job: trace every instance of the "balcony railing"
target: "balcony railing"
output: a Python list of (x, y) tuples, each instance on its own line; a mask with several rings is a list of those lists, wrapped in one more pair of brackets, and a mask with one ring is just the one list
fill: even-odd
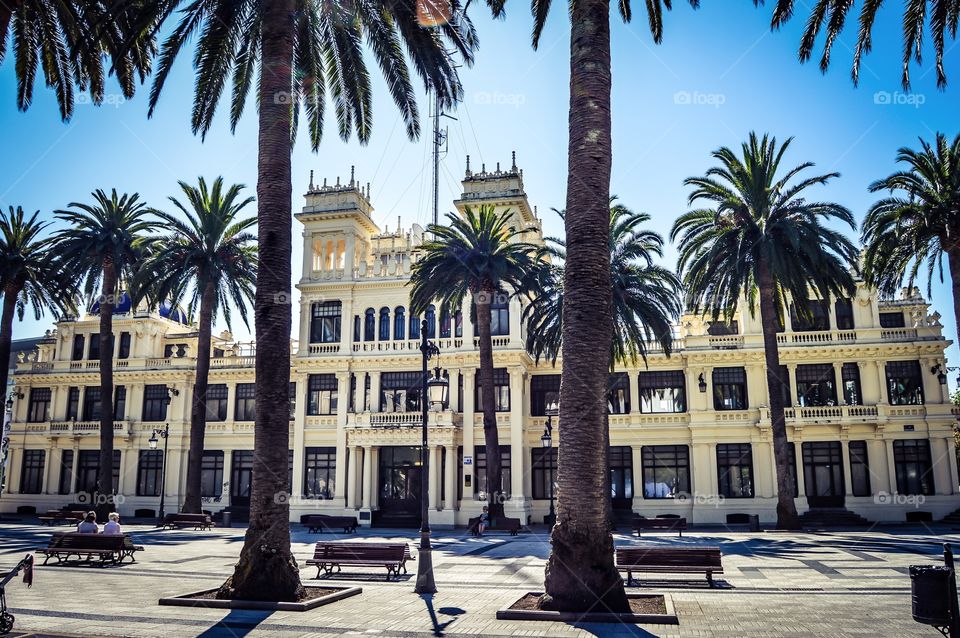
[[(69, 436), (99, 435), (100, 431), (100, 425), (99, 421), (55, 421), (46, 423), (46, 432), (50, 437)], [(114, 435), (128, 436), (132, 431), (132, 425), (126, 421), (114, 421), (113, 425)]]
[[(351, 413), (347, 415), (347, 427), (395, 428), (405, 428), (422, 427), (422, 412), (391, 412), (375, 413), (365, 412), (363, 413)], [(460, 426), (462, 422), (462, 415), (449, 410), (441, 412), (428, 412), (428, 425), (435, 426)]]

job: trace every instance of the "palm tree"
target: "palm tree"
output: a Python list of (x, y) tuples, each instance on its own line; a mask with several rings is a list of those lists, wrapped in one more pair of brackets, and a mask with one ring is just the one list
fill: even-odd
[(898, 150), (897, 161), (905, 164), (906, 168), (870, 185), (870, 192), (889, 191), (891, 195), (875, 203), (867, 213), (862, 230), (862, 239), (865, 246), (864, 261), (864, 277), (868, 284), (875, 286), (883, 293), (891, 294), (906, 280), (911, 288), (922, 267), (926, 272), (929, 293), (935, 271), (943, 281), (943, 260), (946, 255), (951, 280), (955, 316), (960, 329), (960, 134), (951, 142), (939, 132), (933, 145), (921, 139), (921, 152), (906, 147)]
[[(608, 362), (595, 354), (611, 342), (613, 331), (609, 239), (609, 196), (612, 159), (611, 118), (610, 0), (572, 0), (569, 4), (570, 23), (570, 91), (568, 121), (568, 161), (565, 228), (566, 246), (563, 317), (563, 367), (573, 374), (562, 374), (560, 400), (557, 520), (551, 534), (552, 549), (546, 570), (545, 593), (538, 603), (541, 608), (569, 611), (609, 610), (623, 612), (630, 611), (621, 577), (615, 568), (609, 500), (606, 438)], [(649, 27), (655, 43), (662, 41), (664, 11), (672, 8), (672, 0), (646, 0), (645, 5)], [(534, 19), (532, 45), (537, 48), (551, 5), (550, 0), (530, 0)], [(630, 0), (622, 0), (616, 5), (623, 21), (633, 18)], [(507, 0), (486, 0), (496, 17), (502, 16)], [(699, 0), (688, 0), (693, 8), (699, 7)]]
[(491, 304), (499, 298), (522, 294), (534, 268), (533, 256), (537, 247), (519, 240), (525, 232), (511, 225), (513, 216), (509, 209), (498, 215), (493, 207), (482, 205), (476, 213), (468, 206), (462, 217), (448, 212), (449, 225), (430, 225), (427, 231), (433, 236), (421, 245), (422, 256), (413, 266), (410, 281), (412, 288), (410, 297), (411, 313), (419, 316), (435, 299), (453, 315), (467, 296), (471, 298), (471, 315), (475, 317), (479, 343), (479, 381), (487, 466), (487, 485), (488, 507), (491, 518), (502, 515), (501, 468), (495, 403), (493, 350), (491, 334)]
[[(946, 87), (947, 79), (943, 66), (946, 36), (956, 39), (960, 10), (960, 0), (907, 0), (904, 4), (902, 22), (903, 45), (902, 62), (902, 84), (906, 90), (910, 85), (910, 65), (914, 62), (920, 64), (922, 60), (922, 45), (925, 31), (933, 41), (936, 58), (937, 83), (940, 88)], [(811, 59), (819, 33), (824, 32), (824, 43), (819, 64), (821, 71), (826, 72), (829, 67), (833, 45), (842, 33), (849, 13), (855, 3), (851, 1), (843, 2), (820, 2), (813, 4), (801, 42), (798, 54), (801, 63)], [(872, 50), (872, 30), (883, 0), (864, 0), (860, 9), (858, 38), (853, 57), (851, 76), (854, 83), (858, 83), (862, 58)], [(777, 0), (771, 24), (772, 28), (778, 29), (793, 17), (795, 0)], [(754, 0), (754, 4), (763, 4), (763, 0)], [(805, 9), (808, 4), (801, 2)]]
[[(640, 359), (647, 360), (648, 346), (655, 341), (669, 357), (673, 344), (671, 322), (677, 318), (682, 310), (679, 298), (680, 282), (674, 273), (653, 263), (654, 257), (662, 257), (663, 239), (658, 233), (639, 228), (651, 220), (649, 214), (633, 212), (613, 197), (610, 208), (610, 231), (611, 277), (614, 329), (610, 363), (636, 364)], [(546, 238), (547, 245), (539, 252), (548, 259), (541, 259), (536, 293), (524, 311), (527, 327), (526, 349), (539, 361), (542, 356), (555, 363), (562, 347), (563, 265), (566, 254), (564, 241), (556, 238)], [(562, 218), (566, 214), (562, 211), (556, 211)]]
[(171, 203), (182, 212), (185, 219), (160, 211), (154, 211), (169, 232), (137, 274), (134, 283), (134, 301), (146, 294), (157, 300), (168, 300), (174, 308), (186, 297), (189, 315), (199, 306), (199, 328), (196, 371), (192, 401), (186, 492), (182, 512), (201, 513), (201, 474), (206, 418), (206, 400), (210, 363), (211, 335), (214, 320), (221, 313), (229, 328), (231, 323), (231, 304), (237, 308), (244, 323), (248, 325), (247, 306), (253, 302), (257, 260), (256, 235), (247, 231), (256, 224), (256, 217), (240, 219), (239, 215), (254, 198), (239, 199), (243, 185), (235, 184), (224, 190), (222, 177), (216, 178), (210, 188), (201, 176), (196, 187), (179, 181), (186, 200), (186, 205), (170, 196)]
[(714, 319), (731, 317), (743, 298), (754, 314), (758, 296), (764, 343), (768, 395), (778, 487), (777, 524), (782, 530), (799, 528), (789, 464), (783, 401), (787, 381), (781, 377), (776, 332), (784, 316), (785, 297), (788, 293), (799, 312), (809, 313), (810, 289), (821, 299), (850, 294), (856, 289), (852, 273), (858, 258), (857, 248), (840, 233), (823, 224), (837, 222), (856, 228), (852, 213), (841, 205), (828, 202), (809, 201), (803, 197), (810, 187), (827, 184), (837, 173), (795, 179), (814, 164), (807, 162), (782, 172), (780, 165), (792, 139), (778, 146), (776, 139), (751, 133), (739, 156), (726, 146), (711, 154), (720, 165), (710, 168), (704, 176), (685, 179), (685, 184), (694, 188), (688, 199), (690, 205), (703, 200), (709, 207), (690, 211), (677, 218), (670, 237), (679, 241), (679, 267), (688, 296), (687, 303), (692, 312), (711, 315)]
[(443, 108), (451, 107), (463, 94), (456, 68), (444, 47), (450, 43), (469, 64), (477, 41), (471, 23), (462, 13), (459, 0), (452, 0), (450, 18), (434, 29), (421, 26), (413, 3), (376, 2), (314, 2), (306, 0), (205, 0), (186, 3), (176, 0), (149, 3), (154, 12), (142, 22), (160, 25), (182, 4), (181, 18), (162, 46), (150, 102), (152, 114), (176, 58), (192, 35), (196, 34), (196, 84), (191, 128), (204, 136), (212, 123), (226, 80), (232, 81), (231, 127), (235, 127), (241, 116), (251, 84), (256, 84), (259, 113), (259, 144), (257, 189), (259, 258), (255, 302), (257, 405), (254, 440), (255, 451), (249, 526), (235, 571), (218, 592), (218, 597), (278, 601), (296, 600), (303, 592), (296, 561), (290, 551), (289, 502), (276, 496), (287, 491), (286, 476), (271, 469), (286, 466), (289, 442), (288, 387), (290, 365), (292, 216), (291, 154), (300, 108), (304, 109), (312, 149), (317, 151), (322, 137), (327, 92), (333, 105), (340, 136), (346, 141), (355, 130), (362, 144), (369, 139), (372, 121), (372, 86), (361, 43), (366, 40), (406, 124), (408, 136), (415, 139), (419, 132), (418, 111), (406, 61), (407, 54), (418, 74)]
[[(43, 72), (46, 85), (54, 89), (62, 121), (69, 120), (73, 113), (75, 100), (74, 88), (89, 92), (89, 100), (99, 105), (105, 97), (105, 75), (115, 72), (124, 99), (132, 99), (138, 81), (142, 82), (151, 69), (152, 59), (156, 52), (155, 40), (147, 29), (135, 36), (142, 26), (138, 24), (141, 2), (137, 1), (117, 2), (109, 0), (6, 0), (0, 4), (0, 65), (4, 60), (8, 38), (12, 41), (17, 83), (16, 99), (18, 108), (23, 112), (31, 105), (38, 68)], [(111, 62), (105, 74), (104, 61)]]
[(68, 207), (78, 210), (57, 210), (55, 216), (67, 226), (55, 234), (56, 250), (66, 269), (83, 282), (83, 291), (87, 299), (93, 298), (99, 286), (97, 302), (100, 317), (99, 332), (99, 360), (101, 399), (100, 420), (100, 462), (97, 483), (100, 509), (107, 510), (111, 505), (114, 491), (112, 470), (113, 462), (113, 344), (112, 321), (114, 308), (121, 295), (121, 285), (131, 280), (142, 259), (149, 251), (151, 239), (146, 235), (157, 226), (148, 217), (149, 209), (136, 193), (119, 195), (114, 188), (110, 195), (99, 189), (92, 193), (93, 204), (71, 202)]
[[(8, 361), (10, 356), (13, 322), (15, 313), (22, 322), (27, 306), (32, 307), (35, 318), (39, 320), (45, 309), (56, 315), (73, 311), (76, 297), (75, 281), (62, 266), (51, 246), (51, 240), (40, 237), (49, 224), (37, 220), (39, 210), (27, 219), (22, 208), (10, 206), (8, 214), (0, 214), (0, 292), (3, 296), (3, 307), (0, 319), (0, 361)], [(0, 389), (7, 389), (8, 368), (4, 365), (0, 371)]]

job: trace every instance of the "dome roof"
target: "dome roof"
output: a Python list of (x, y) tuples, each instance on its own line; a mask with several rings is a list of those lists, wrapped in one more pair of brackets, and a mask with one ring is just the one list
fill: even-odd
[(180, 307), (174, 308), (169, 301), (165, 301), (160, 304), (159, 312), (160, 316), (182, 324), (187, 324), (188, 320), (185, 312)]
[[(188, 324), (187, 315), (181, 307), (174, 308), (168, 300), (161, 303), (157, 313), (162, 317), (183, 324)], [(113, 310), (114, 314), (122, 314), (129, 313), (132, 309), (132, 300), (126, 292), (122, 292), (118, 302)], [(90, 314), (95, 315), (99, 313), (100, 306), (99, 301), (95, 301), (90, 308)]]
[[(122, 292), (119, 300), (116, 304), (113, 310), (113, 314), (122, 314), (130, 312), (132, 308), (132, 301), (127, 292)], [(95, 301), (90, 309), (90, 314), (98, 314), (100, 306), (99, 301)]]

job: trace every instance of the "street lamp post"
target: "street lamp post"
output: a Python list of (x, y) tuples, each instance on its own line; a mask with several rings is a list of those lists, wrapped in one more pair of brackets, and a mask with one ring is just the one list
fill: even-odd
[(169, 424), (165, 424), (164, 429), (154, 429), (148, 443), (151, 450), (156, 450), (158, 445), (158, 436), (164, 438), (164, 448), (161, 469), (160, 502), (159, 501), (158, 524), (162, 525), (165, 515), (164, 496), (165, 498), (165, 478), (167, 466), (167, 459), (169, 435)]
[(439, 356), (439, 348), (427, 338), (428, 323), (423, 319), (421, 326), (422, 379), (421, 388), (422, 428), (421, 457), (421, 510), (420, 547), (415, 592), (421, 594), (432, 594), (437, 592), (433, 571), (430, 538), (429, 515), (429, 469), (428, 442), (428, 412), (431, 407), (439, 411), (446, 400), (448, 381), (442, 374), (439, 365), (434, 370), (434, 376), (430, 377), (428, 370), (428, 360), (433, 356)]
[(550, 502), (549, 513), (544, 522), (551, 527), (556, 521), (554, 493), (553, 464), (549, 454), (552, 447), (552, 419), (559, 414), (559, 398), (557, 393), (549, 393), (546, 398), (546, 404), (545, 413), (547, 417), (544, 433), (541, 438), (542, 445), (545, 452), (544, 455), (545, 461), (548, 465), (549, 496)]

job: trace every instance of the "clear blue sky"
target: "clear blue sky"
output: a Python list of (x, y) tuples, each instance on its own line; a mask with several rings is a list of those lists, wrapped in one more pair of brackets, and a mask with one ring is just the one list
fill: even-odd
[[(951, 137), (958, 132), (956, 112), (960, 87), (960, 52), (953, 41), (945, 62), (952, 85), (938, 92), (931, 63), (914, 69), (913, 94), (904, 95), (900, 87), (900, 3), (887, 3), (875, 28), (875, 49), (865, 62), (858, 89), (848, 79), (856, 25), (854, 18), (834, 49), (832, 70), (824, 77), (814, 64), (799, 65), (795, 55), (805, 14), (778, 33), (769, 32), (770, 7), (756, 9), (749, 0), (709, 0), (697, 12), (681, 1), (666, 18), (664, 44), (653, 45), (640, 0), (634, 0), (636, 20), (628, 26), (613, 18), (613, 107), (614, 157), (612, 189), (628, 206), (651, 213), (656, 229), (666, 235), (674, 218), (687, 208), (683, 178), (703, 172), (710, 164), (709, 152), (719, 146), (738, 144), (751, 129), (796, 138), (790, 158), (793, 164), (812, 159), (823, 172), (838, 171), (843, 175), (818, 195), (850, 206), (860, 220), (873, 199), (865, 187), (893, 170), (896, 149), (942, 130)], [(180, 59), (153, 120), (146, 119), (146, 90), (124, 104), (115, 92), (101, 108), (80, 104), (71, 123), (60, 123), (52, 93), (38, 83), (34, 104), (26, 114), (16, 111), (12, 52), (0, 70), (0, 118), (4, 151), (0, 157), (0, 206), (19, 205), (47, 216), (72, 201), (89, 199), (90, 190), (99, 187), (139, 192), (150, 204), (163, 208), (178, 179), (193, 181), (199, 174), (247, 184), (253, 195), (256, 173), (256, 122), (252, 100), (235, 136), (230, 134), (224, 108), (205, 143), (189, 132), (193, 80), (190, 55)], [(449, 153), (442, 164), (441, 210), (451, 210), (468, 153), (476, 170), (481, 163), (507, 165), (515, 149), (531, 202), (538, 206), (549, 234), (561, 234), (562, 228), (548, 208), (564, 206), (568, 80), (568, 23), (564, 3), (556, 3), (538, 52), (529, 46), (529, 5), (513, 0), (506, 20), (492, 21), (479, 2), (471, 9), (481, 40), (476, 66), (462, 70), (466, 98), (449, 123)], [(294, 153), (294, 209), (301, 207), (311, 169), (318, 179), (347, 177), (352, 163), (360, 180), (370, 182), (380, 228), (428, 222), (430, 209), (427, 135), (419, 142), (408, 141), (382, 84), (377, 84), (373, 138), (367, 146), (339, 141), (332, 119), (319, 154), (311, 153), (303, 135)], [(933, 296), (950, 336), (956, 335), (948, 289), (937, 283)], [(29, 320), (14, 327), (17, 337), (39, 334), (50, 322)], [(294, 273), (299, 274), (300, 246), (295, 244)], [(672, 265), (676, 256), (671, 246), (667, 261)]]

